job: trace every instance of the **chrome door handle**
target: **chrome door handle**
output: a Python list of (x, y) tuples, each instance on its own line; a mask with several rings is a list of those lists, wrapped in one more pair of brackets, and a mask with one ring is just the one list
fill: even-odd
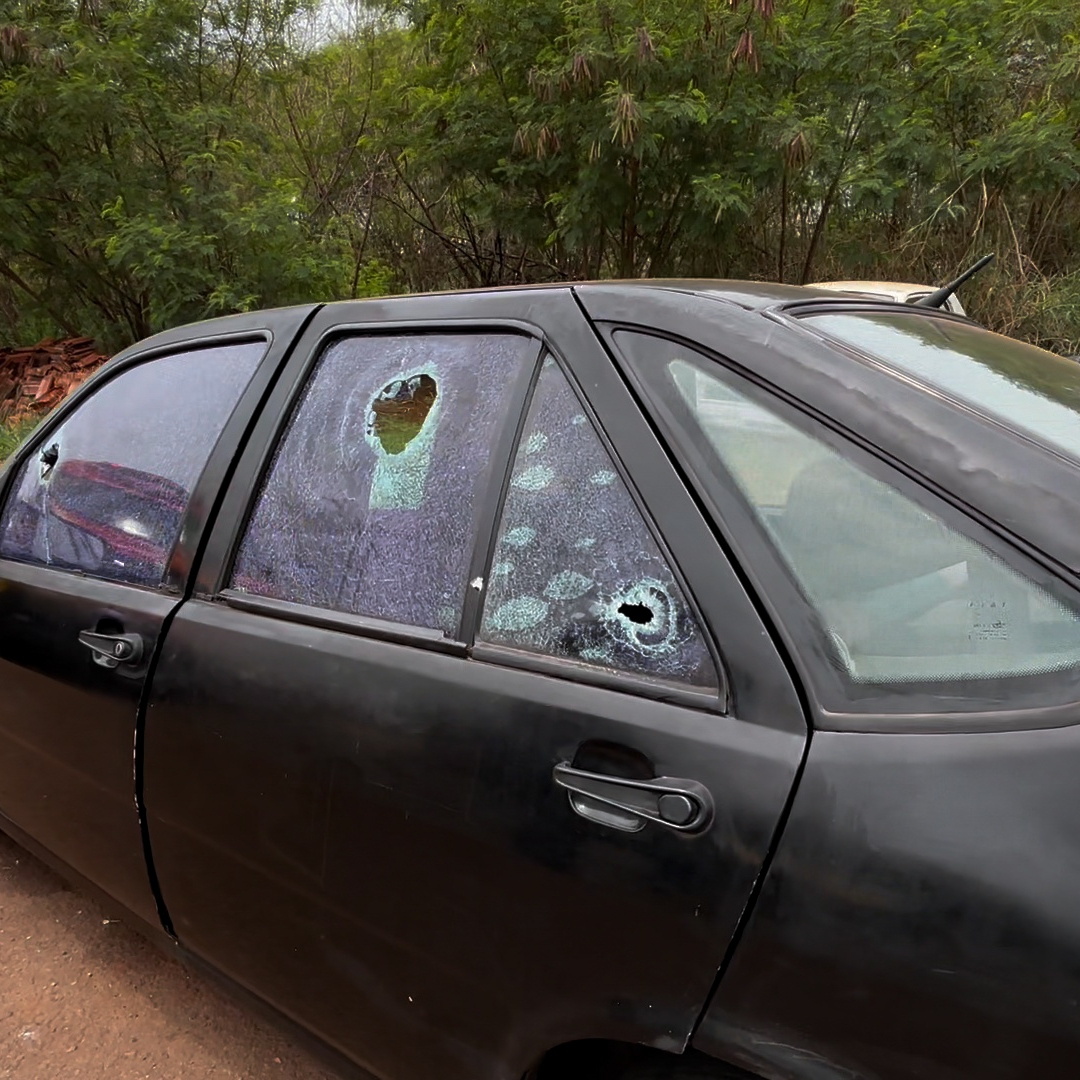
[(134, 634), (104, 634), (91, 631), (81, 631), (78, 638), (79, 643), (91, 651), (95, 663), (106, 668), (116, 668), (120, 663), (135, 664), (143, 657), (143, 642), (141, 636)]
[[(680, 832), (691, 833), (705, 831), (713, 821), (715, 805), (707, 788), (696, 781), (664, 777), (646, 780), (632, 779), (580, 770), (565, 762), (554, 766), (553, 777), (554, 783), (568, 791), (572, 808), (580, 815), (628, 831), (637, 831), (650, 821)], [(616, 813), (605, 813), (598, 808), (594, 811), (589, 803), (598, 803)]]

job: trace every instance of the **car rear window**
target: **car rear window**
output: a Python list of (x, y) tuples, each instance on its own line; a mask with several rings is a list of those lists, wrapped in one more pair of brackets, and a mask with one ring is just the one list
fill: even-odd
[(1080, 364), (1035, 347), (969, 324), (902, 312), (849, 312), (806, 316), (817, 329), (933, 389), (943, 393), (1065, 455), (1080, 462)]
[(771, 406), (737, 389), (730, 374), (704, 356), (679, 344), (643, 334), (618, 332), (616, 342), (658, 394), (709, 469), (731, 478), (817, 616), (835, 665), (855, 684), (909, 684), (991, 680), (995, 697), (1000, 688), (999, 680), (1074, 670), (1080, 662), (1080, 611), (892, 484), (872, 475), (846, 447), (831, 446)]

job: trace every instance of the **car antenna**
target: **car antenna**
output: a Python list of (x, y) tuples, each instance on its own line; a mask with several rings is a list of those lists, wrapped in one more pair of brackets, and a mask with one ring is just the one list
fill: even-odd
[(993, 252), (984, 256), (954, 280), (922, 298), (914, 302), (913, 306), (921, 306), (933, 308), (942, 308), (948, 300), (959, 287), (988, 264), (996, 257)]

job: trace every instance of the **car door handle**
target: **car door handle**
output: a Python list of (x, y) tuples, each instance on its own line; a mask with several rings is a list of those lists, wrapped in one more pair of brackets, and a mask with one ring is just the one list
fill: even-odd
[[(580, 770), (565, 762), (554, 766), (553, 775), (554, 783), (568, 791), (572, 807), (579, 815), (630, 831), (637, 831), (650, 821), (680, 832), (701, 832), (708, 828), (714, 817), (714, 804), (708, 788), (696, 781), (664, 777), (646, 780), (632, 779)], [(591, 805), (596, 803), (620, 813), (614, 817)]]
[(106, 668), (116, 668), (120, 663), (135, 664), (143, 657), (143, 640), (138, 634), (107, 634), (90, 631), (81, 631), (78, 638), (79, 643), (91, 651), (94, 662)]

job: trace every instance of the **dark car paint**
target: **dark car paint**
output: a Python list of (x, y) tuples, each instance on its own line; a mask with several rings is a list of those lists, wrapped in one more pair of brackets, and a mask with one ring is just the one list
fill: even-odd
[(111, 623), (154, 643), (178, 600), (158, 592), (65, 574), (49, 568), (0, 562), (0, 800), (0, 814), (149, 923), (158, 922), (157, 906), (151, 890), (135, 798), (134, 755), (136, 720), (148, 664), (110, 671), (95, 665), (77, 639), (80, 631)]
[[(747, 314), (735, 307), (769, 295), (765, 288), (751, 292), (711, 293), (718, 303), (705, 303), (696, 295), (665, 288), (650, 295), (647, 320), (642, 318), (643, 304), (632, 289), (598, 284), (578, 292), (591, 319), (600, 323), (646, 327), (695, 343), (727, 358), (733, 368), (869, 447), (972, 516), (1005, 533), (1013, 545), (1037, 554), (1050, 568), (1080, 582), (1080, 472), (1074, 464), (1012, 431), (886, 370), (878, 360), (844, 350), (817, 334), (812, 324), (793, 317), (813, 310), (901, 310), (915, 318), (959, 319), (948, 313), (845, 299), (791, 302), (787, 290), (777, 294), (782, 303)], [(858, 362), (842, 362), (848, 354)]]
[[(971, 695), (920, 695), (882, 688), (839, 702), (816, 694), (832, 673), (805, 609), (733, 491), (703, 481), (698, 490), (760, 595), (766, 597), (779, 635), (788, 642), (810, 699), (814, 735), (792, 810), (761, 893), (692, 1045), (770, 1080), (957, 1080), (968, 1077), (1074, 1077), (1080, 1058), (1080, 690), (1074, 677), (1014, 679)], [(975, 475), (998, 475), (1006, 494), (1019, 500), (1022, 486), (1007, 466), (1018, 457), (1043, 458), (1048, 478), (1060, 461), (991, 424), (980, 438), (956, 424), (957, 451)], [(669, 315), (651, 311), (647, 329), (695, 340), (739, 361), (737, 369), (748, 375), (750, 353), (729, 334), (709, 333), (681, 306)], [(910, 470), (931, 477), (942, 465), (930, 448), (895, 435), (880, 445)], [(965, 529), (1048, 587), (1069, 590), (970, 521)], [(848, 398), (837, 395), (825, 417), (848, 424)], [(651, 409), (648, 392), (613, 345), (613, 352)], [(624, 305), (602, 332), (635, 322)], [(923, 491), (921, 500), (947, 519), (950, 511)], [(861, 463), (884, 476), (883, 463), (867, 456)], [(802, 423), (823, 438), (827, 433), (804, 415)], [(914, 487), (895, 474), (891, 481), (913, 494)], [(884, 386), (874, 392), (882, 403), (892, 399)], [(1071, 580), (1057, 561), (1040, 560)], [(966, 513), (979, 519), (979, 505), (965, 504)]]
[[(738, 501), (662, 451), (663, 420), (627, 365), (603, 356), (589, 327), (562, 314), (559, 288), (332, 305), (294, 317), (314, 320), (259, 414), (249, 413), (242, 456), (217, 455), (205, 474), (192, 533), (212, 521), (204, 557), (195, 538), (169, 580), (180, 589), (193, 562), (198, 579), (165, 639), (147, 714), (146, 796), (155, 861), (180, 941), (388, 1076), (516, 1076), (548, 1046), (576, 1037), (603, 1036), (679, 1049), (693, 1033), (693, 1046), (776, 1080), (1071, 1076), (1080, 1057), (1080, 941), (1076, 707), (1057, 690), (1035, 706), (924, 700), (917, 716), (892, 703), (823, 701), (813, 669), (825, 660), (779, 566), (757, 542)], [(407, 629), (217, 599), (255, 481), (306, 371), (312, 344), (341, 323), (439, 325), (475, 319), (535, 328), (569, 364), (663, 536), (724, 656), (733, 716), (575, 682), (571, 670), (516, 670), (513, 657), (434, 643)], [(581, 287), (573, 295), (595, 321), (668, 332), (720, 353), (733, 368), (867, 451), (881, 471), (948, 503), (1028, 573), (1037, 564), (1067, 583), (1080, 565), (1076, 472), (1030, 443), (828, 346), (781, 310), (807, 294), (765, 285), (675, 282)], [(723, 828), (692, 839), (655, 831), (623, 836), (574, 817), (549, 780), (555, 760), (597, 737), (635, 745), (678, 775), (698, 739)], [(52, 620), (38, 634), (52, 667), (28, 648), (1, 653), (0, 678), (32, 704), (86, 691), (85, 670), (66, 663), (54, 635), (82, 627)], [(38, 572), (59, 596), (103, 584), (0, 563), (0, 609), (25, 622), (40, 601), (19, 580)], [(404, 672), (411, 709), (387, 708), (379, 680), (356, 681), (357, 672)], [(283, 931), (304, 962), (272, 954), (271, 936)], [(731, 953), (710, 1003), (709, 984), (726, 950)], [(371, 724), (355, 724), (357, 686)], [(817, 733), (806, 742), (800, 693)], [(509, 706), (529, 724), (501, 722)]]
[[(792, 682), (739, 582), (567, 289), (482, 297), (409, 298), (325, 309), (312, 322), (239, 466), (201, 566), (195, 600), (184, 606), (173, 625), (156, 674), (147, 728), (146, 798), (157, 873), (179, 940), (379, 1074), (405, 1079), (519, 1076), (548, 1046), (576, 1038), (609, 1037), (683, 1050), (759, 875), (802, 757), (806, 722)], [(239, 597), (214, 602), (253, 488), (318, 344), (346, 324), (369, 330), (496, 326), (541, 334), (589, 396), (617, 456), (648, 506), (724, 655), (734, 715), (720, 716), (715, 698), (639, 686), (642, 697), (580, 682), (576, 668), (490, 647), (468, 649), (477, 612), (472, 604), (457, 646), (423, 631)], [(717, 823), (701, 836), (681, 836), (656, 827), (625, 835), (579, 819), (552, 780), (553, 765), (577, 758), (587, 743), (604, 770), (621, 749), (649, 762), (655, 774), (695, 779), (717, 793)], [(474, 570), (483, 575), (510, 446), (501, 473), (492, 478), (486, 533)]]
[[(176, 607), (203, 539), (204, 526), (246, 431), (311, 308), (272, 312), (171, 332), (118, 356), (49, 417), (36, 440), (46, 446), (51, 432), (96, 388), (129, 365), (188, 346), (262, 337), (270, 343), (266, 355), (225, 429), (192, 497), (162, 590), (86, 578), (74, 572), (0, 560), (0, 812), (4, 818), (150, 924), (169, 924), (156, 895), (141, 809), (142, 792), (140, 707), (156, 648)], [(111, 671), (98, 666), (77, 639), (83, 629), (138, 634), (146, 644), (145, 656), (137, 667), (124, 666)], [(34, 444), (26, 444), (0, 474), (0, 495), (5, 497)]]
[(818, 733), (773, 868), (730, 968), (695, 1039), (695, 1045), (773, 1080), (904, 1080), (914, 1077), (936, 1080), (1076, 1077), (1080, 1060), (1080, 727), (1051, 730), (950, 735)]

